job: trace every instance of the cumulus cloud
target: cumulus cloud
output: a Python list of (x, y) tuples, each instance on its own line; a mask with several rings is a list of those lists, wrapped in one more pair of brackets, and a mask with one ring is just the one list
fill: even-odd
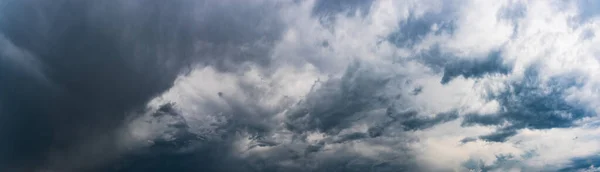
[(48, 1), (42, 0), (0, 1), (0, 136), (13, 141), (0, 141), (0, 169), (11, 171), (380, 171), (592, 171), (598, 169), (600, 93), (598, 37), (599, 26), (598, 9), (589, 1), (460, 1), (446, 0), (400, 1), (385, 0), (367, 1), (308, 0), (302, 1), (154, 1)]

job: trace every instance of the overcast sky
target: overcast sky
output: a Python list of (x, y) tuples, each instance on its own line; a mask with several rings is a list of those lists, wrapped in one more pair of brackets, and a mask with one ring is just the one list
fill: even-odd
[(600, 171), (600, 40), (600, 2), (592, 0), (512, 0), (494, 1), (470, 0), (187, 0), (0, 0), (0, 171), (68, 172), (88, 171), (97, 172), (198, 171), (216, 172), (393, 171), (572, 171), (587, 172)]

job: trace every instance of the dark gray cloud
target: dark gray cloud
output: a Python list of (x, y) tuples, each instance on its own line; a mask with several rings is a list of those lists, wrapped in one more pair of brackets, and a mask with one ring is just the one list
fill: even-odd
[(441, 123), (451, 121), (458, 118), (458, 114), (456, 112), (452, 111), (452, 112), (441, 113), (437, 114), (433, 117), (418, 117), (408, 118), (402, 121), (403, 126), (407, 129), (410, 130), (417, 130), (429, 128)]
[[(396, 95), (390, 96), (385, 88), (398, 83), (409, 83), (400, 78), (390, 79), (373, 71), (373, 66), (357, 62), (349, 68), (342, 78), (323, 81), (303, 100), (292, 106), (289, 112), (286, 127), (293, 132), (291, 142), (278, 142), (274, 138), (279, 126), (271, 118), (282, 109), (270, 109), (229, 97), (227, 93), (222, 93), (220, 97), (227, 105), (211, 104), (211, 113), (218, 112), (226, 117), (210, 134), (190, 133), (182, 123), (175, 133), (175, 139), (167, 142), (156, 140), (150, 147), (129, 153), (103, 166), (99, 171), (158, 171), (171, 170), (194, 171), (316, 171), (399, 171), (412, 171), (426, 168), (419, 165), (407, 145), (416, 141), (412, 137), (402, 133), (425, 129), (444, 122), (458, 118), (456, 113), (444, 113), (422, 118), (418, 111), (400, 111), (398, 107), (391, 106), (400, 98)], [(365, 155), (355, 151), (354, 144), (363, 143), (367, 145), (391, 147), (394, 151), (381, 153), (375, 157)], [(178, 116), (168, 105), (149, 116)], [(315, 132), (323, 132), (324, 138), (317, 142), (310, 142), (307, 135)], [(349, 131), (356, 126), (364, 123), (369, 126), (367, 131)], [(247, 148), (242, 147), (242, 154), (238, 142), (246, 139), (251, 141)], [(414, 96), (408, 84), (402, 96)], [(243, 87), (251, 98), (253, 87)], [(266, 148), (257, 153), (250, 153), (255, 149)]]
[(476, 78), (483, 77), (484, 75), (497, 73), (498, 74), (507, 74), (512, 70), (507, 65), (503, 64), (503, 60), (499, 52), (491, 52), (486, 58), (480, 59), (458, 60), (445, 64), (444, 69), (444, 74), (441, 81), (443, 84), (447, 83), (454, 78), (461, 76), (465, 78)]
[(225, 163), (236, 163), (234, 158), (229, 151), (231, 150), (232, 136), (227, 129), (220, 129), (214, 132), (221, 132), (220, 139), (213, 138), (209, 135), (202, 135), (190, 132), (189, 127), (187, 122), (175, 108), (175, 104), (164, 104), (157, 110), (148, 114), (153, 118), (145, 122), (161, 124), (167, 123), (169, 130), (165, 130), (161, 134), (169, 137), (159, 137), (151, 140), (150, 146), (123, 153), (118, 157), (97, 166), (82, 170), (89, 171), (113, 171), (117, 172), (142, 171), (196, 171), (200, 170), (213, 171), (239, 171), (244, 168), (244, 165), (236, 166), (230, 166)]
[(499, 113), (483, 115), (479, 114), (469, 114), (464, 117), (463, 126), (476, 125), (500, 125), (508, 121), (509, 126), (489, 135), (480, 137), (485, 140), (501, 142), (505, 140), (509, 137), (516, 134), (515, 130), (526, 128), (533, 129), (567, 128), (575, 125), (575, 121), (595, 114), (583, 106), (568, 101), (564, 99), (564, 92), (568, 89), (574, 87), (580, 87), (573, 76), (563, 76), (550, 78), (547, 82), (542, 83), (538, 69), (534, 66), (526, 71), (526, 77), (521, 81), (510, 83), (510, 88), (500, 94), (489, 97), (500, 102), (501, 109)]
[(308, 131), (315, 130), (324, 132), (337, 133), (342, 129), (348, 127), (349, 123), (356, 119), (357, 113), (384, 107), (387, 95), (379, 91), (389, 82), (391, 78), (381, 77), (369, 72), (362, 68), (360, 63), (355, 63), (348, 68), (344, 76), (340, 79), (334, 79), (322, 82), (317, 90), (312, 91), (290, 115), (289, 129), (293, 131)]
[(600, 165), (600, 155), (596, 154), (597, 155), (593, 155), (585, 157), (579, 157), (571, 159), (571, 162), (568, 166), (561, 169), (558, 171), (565, 172), (571, 171), (586, 170), (591, 170), (589, 171), (595, 170), (599, 170), (597, 169)]
[(497, 51), (493, 51), (489, 53), (484, 57), (457, 57), (448, 53), (443, 53), (436, 45), (436, 48), (425, 52), (414, 60), (420, 61), (429, 66), (435, 71), (443, 74), (440, 83), (445, 84), (457, 77), (472, 78), (481, 78), (485, 76), (496, 74), (505, 75), (512, 71), (512, 67), (504, 61), (501, 53)]
[[(458, 118), (458, 114), (454, 112), (442, 113), (426, 117), (413, 110), (402, 110), (394, 104), (402, 103), (402, 99), (414, 96), (411, 82), (407, 82), (402, 76), (386, 76), (375, 71), (373, 65), (357, 62), (349, 67), (342, 78), (317, 82), (306, 98), (292, 106), (287, 117), (285, 127), (292, 132), (294, 138), (291, 143), (274, 141), (273, 137), (279, 129), (276, 121), (272, 121), (273, 115), (284, 109), (271, 109), (259, 106), (253, 103), (230, 97), (224, 92), (219, 97), (228, 105), (213, 104), (207, 105), (212, 107), (208, 113), (217, 113), (227, 116), (210, 135), (192, 134), (186, 131), (181, 132), (189, 134), (163, 144), (155, 144), (146, 149), (134, 152), (103, 167), (100, 171), (111, 169), (115, 171), (163, 171), (169, 169), (188, 171), (202, 170), (207, 171), (320, 171), (363, 171), (367, 170), (384, 171), (396, 171), (400, 169), (411, 171), (425, 168), (414, 161), (414, 156), (406, 145), (414, 142), (411, 137), (402, 133), (425, 129)], [(394, 147), (395, 152), (391, 152), (374, 157), (365, 156), (350, 149), (355, 142), (376, 146)], [(245, 137), (253, 142), (245, 151), (263, 147), (268, 149), (259, 154), (240, 155), (238, 141)], [(261, 91), (243, 83), (239, 83), (251, 99), (258, 99)], [(323, 132), (325, 138), (315, 143), (308, 141), (307, 134), (312, 132)], [(347, 132), (354, 127), (365, 122), (369, 126), (367, 131)], [(401, 90), (398, 94), (389, 95), (389, 86), (399, 84)], [(189, 150), (184, 152), (176, 151), (180, 149)], [(185, 143), (190, 145), (182, 145), (177, 143)], [(332, 149), (326, 146), (339, 148)], [(227, 164), (238, 164), (233, 166)]]
[[(427, 129), (441, 123), (447, 122), (458, 118), (458, 114), (454, 111), (432, 115), (429, 117), (421, 112), (413, 110), (406, 110), (411, 108), (405, 104), (415, 93), (412, 84), (405, 76), (389, 76), (378, 73), (374, 70), (374, 66), (357, 62), (349, 66), (343, 78), (322, 81), (300, 102), (289, 112), (286, 127), (291, 131), (301, 134), (308, 132), (321, 132), (326, 134), (326, 138), (317, 144), (307, 148), (313, 155), (323, 154), (323, 145), (330, 145), (359, 142), (364, 142), (376, 145), (383, 144), (389, 146), (396, 144), (405, 145), (413, 142), (397, 138), (406, 136), (398, 136), (398, 134)], [(374, 168), (391, 167), (387, 169), (380, 171), (396, 171), (401, 168), (408, 171), (427, 169), (416, 164), (409, 164), (415, 155), (408, 152), (394, 152), (395, 156), (400, 156), (401, 162), (389, 162), (380, 164), (372, 162), (350, 168), (345, 168), (346, 165), (332, 169), (331, 164), (325, 163), (317, 167), (333, 170), (351, 171), (355, 170), (362, 171)], [(362, 132), (347, 132), (357, 125), (366, 124), (369, 130)], [(379, 143), (382, 139), (392, 139), (395, 143)], [(361, 161), (369, 160), (369, 157), (354, 156)], [(331, 160), (338, 160), (347, 159), (347, 157), (337, 156)], [(390, 87), (401, 89), (399, 91), (390, 91)], [(401, 146), (397, 149), (408, 149), (404, 146)]]
[[(376, 145), (392, 146), (407, 141), (398, 139), (388, 140), (369, 139), (376, 137), (365, 133), (333, 134), (330, 139), (326, 139), (316, 144), (312, 144), (303, 139), (297, 140), (293, 143), (279, 143), (269, 140), (273, 133), (267, 130), (258, 132), (240, 124), (233, 116), (224, 123), (217, 124), (221, 126), (214, 131), (213, 136), (190, 133), (184, 119), (170, 126), (174, 129), (169, 140), (159, 139), (153, 140), (153, 144), (147, 148), (129, 152), (98, 168), (91, 169), (91, 171), (163, 171), (168, 170), (191, 171), (284, 171), (357, 171), (373, 170), (378, 171), (396, 171), (400, 169), (411, 171), (420, 168), (410, 157), (408, 153), (391, 152), (387, 154), (383, 154), (378, 157), (370, 157), (356, 153), (348, 148), (329, 150), (324, 148), (325, 145), (341, 145), (348, 142), (358, 141)], [(270, 148), (259, 154), (252, 154), (245, 156), (241, 156), (236, 144), (242, 133), (248, 133), (251, 140), (256, 143), (248, 147), (248, 151), (254, 148), (265, 147)], [(170, 103), (150, 114), (150, 116), (180, 119), (177, 111), (172, 108)], [(407, 149), (402, 143), (397, 149)]]
[[(423, 51), (417, 56), (409, 59), (418, 61), (430, 67), (435, 71), (443, 74), (441, 83), (446, 84), (456, 77), (473, 78), (481, 78), (487, 75), (496, 74), (502, 74), (506, 75), (512, 71), (511, 65), (504, 61), (501, 51), (497, 50), (493, 50), (484, 57), (458, 57), (451, 53), (444, 52), (439, 45), (433, 45), (430, 50)], [(458, 16), (456, 9), (458, 4), (451, 1), (444, 1), (441, 10), (436, 12), (428, 12), (420, 16), (416, 16), (413, 11), (410, 12), (408, 18), (398, 23), (398, 30), (387, 36), (387, 41), (398, 47), (405, 48), (412, 48), (420, 43), (429, 35), (439, 35), (444, 34), (453, 35), (458, 26), (456, 23)], [(515, 21), (523, 16), (526, 9), (521, 3), (516, 5), (502, 8), (498, 14), (501, 19), (505, 19), (511, 21)], [(431, 29), (435, 26), (435, 30)]]
[[(383, 123), (373, 126), (372, 131), (377, 132), (388, 126), (396, 123), (401, 125), (404, 130), (416, 130), (428, 128), (440, 123), (449, 121), (458, 118), (458, 114), (454, 112), (443, 113), (437, 114), (432, 117), (421, 117), (417, 111), (411, 110), (405, 110), (395, 105), (402, 102), (414, 95), (414, 89), (409, 79), (402, 75), (392, 76), (386, 76), (375, 72), (373, 67), (368, 65), (357, 62), (348, 67), (344, 76), (340, 80), (334, 79), (322, 82), (317, 90), (310, 92), (305, 99), (300, 102), (298, 106), (294, 108), (289, 116), (288, 126), (290, 130), (299, 132), (310, 131), (318, 131), (335, 134), (344, 129), (350, 127), (352, 123), (367, 116), (375, 116), (367, 112), (379, 109), (387, 109), (386, 112), (378, 113), (381, 115), (386, 114), (381, 118), (386, 119)], [(391, 86), (398, 86), (400, 91), (389, 91), (387, 88)]]
[[(411, 48), (415, 45), (419, 43), (428, 35), (453, 34), (456, 28), (455, 20), (456, 20), (455, 11), (452, 11), (453, 6), (450, 1), (445, 1), (442, 10), (436, 13), (429, 12), (421, 16), (416, 16), (414, 11), (411, 11), (407, 19), (403, 20), (398, 23), (398, 30), (389, 34), (386, 40), (398, 47)], [(434, 25), (437, 27), (437, 30), (431, 30)]]
[[(583, 106), (565, 100), (567, 89), (583, 87), (576, 75), (554, 76), (544, 83), (538, 66), (530, 67), (521, 81), (510, 81), (506, 90), (488, 95), (487, 99), (499, 101), (500, 111), (492, 114), (460, 114), (457, 108), (431, 115), (414, 103), (429, 91), (430, 87), (413, 83), (414, 76), (394, 70), (407, 68), (403, 63), (388, 64), (380, 61), (359, 60), (350, 64), (340, 78), (331, 75), (330, 79), (317, 81), (310, 92), (298, 102), (286, 99), (273, 106), (260, 104), (268, 91), (242, 79), (234, 82), (237, 93), (214, 92), (215, 100), (186, 102), (203, 108), (201, 114), (184, 114), (174, 102), (155, 107), (148, 102), (172, 87), (175, 79), (194, 69), (209, 66), (218, 73), (237, 77), (247, 70), (249, 63), (268, 79), (277, 66), (272, 63), (270, 52), (286, 29), (278, 14), (283, 2), (229, 0), (221, 1), (137, 0), (129, 1), (55, 0), (0, 0), (0, 114), (0, 171), (107, 171), (124, 172), (147, 171), (292, 171), (432, 171), (450, 169), (450, 167), (433, 167), (421, 161), (432, 157), (420, 157), (414, 145), (427, 147), (427, 142), (421, 144), (416, 133), (423, 134), (441, 124), (461, 118), (463, 127), (478, 125), (500, 127), (494, 133), (462, 139), (462, 143), (480, 140), (503, 143), (522, 129), (574, 128), (578, 120), (595, 115)], [(443, 51), (435, 45), (431, 49), (404, 60), (421, 64), (441, 76), (441, 85), (460, 77), (478, 80), (491, 75), (508, 75), (513, 69), (500, 50), (493, 50), (483, 57), (460, 57)], [(411, 9), (407, 20), (399, 21), (397, 31), (383, 38), (398, 47), (413, 48), (428, 35), (454, 34), (460, 13), (453, 1), (443, 1), (441, 10), (420, 15)], [(336, 15), (358, 16), (366, 25), (373, 1), (367, 0), (316, 0), (310, 15), (332, 32)], [(534, 152), (527, 152), (519, 157), (500, 153), (493, 162), (487, 164), (475, 157), (461, 165), (467, 169), (485, 171), (518, 169), (533, 171), (522, 161), (538, 155)], [(161, 128), (151, 137), (121, 139), (124, 130), (134, 124)], [(514, 21), (525, 16), (528, 8), (521, 3), (498, 11), (499, 18)], [(575, 159), (562, 171), (569, 171), (597, 166), (598, 155)], [(194, 117), (208, 114), (219, 119), (207, 125), (211, 127), (207, 132), (198, 128)], [(584, 8), (583, 2), (581, 22), (595, 16), (594, 8)], [(331, 48), (339, 44), (334, 38), (318, 43), (317, 48)], [(313, 63), (322, 73), (328, 74), (327, 65)], [(586, 39), (595, 37), (590, 30), (583, 35)], [(295, 68), (305, 64), (292, 64)]]
[[(239, 64), (247, 62), (268, 66), (269, 45), (277, 38), (282, 28), (277, 19), (266, 17), (274, 5), (267, 3), (241, 3), (237, 1), (116, 1), (26, 0), (22, 1), (2, 1), (2, 9), (0, 13), (0, 28), (2, 51), (0, 58), (0, 78), (1, 126), (0, 135), (5, 141), (0, 143), (0, 168), (21, 171), (29, 171), (42, 166), (65, 170), (90, 165), (106, 157), (112, 157), (116, 148), (112, 140), (116, 128), (121, 126), (127, 114), (145, 106), (147, 101), (171, 87), (176, 77), (194, 64), (212, 66), (221, 71), (237, 71)], [(75, 161), (78, 156), (99, 158), (86, 162)]]
[(502, 129), (493, 133), (486, 135), (485, 135), (478, 137), (482, 140), (493, 142), (503, 142), (507, 140), (510, 137), (517, 134), (517, 130), (516, 132), (515, 129), (507, 128), (506, 129)]
[[(232, 2), (146, 1), (121, 1), (117, 3), (67, 0), (56, 2), (30, 0), (6, 3), (0, 17), (4, 49), (11, 49), (2, 55), (3, 62), (0, 70), (2, 85), (2, 138), (12, 138), (13, 142), (2, 142), (0, 168), (21, 171), (45, 169), (64, 171), (242, 171), (304, 171), (311, 168), (315, 171), (383, 169), (392, 170), (413, 165), (386, 162), (344, 151), (330, 155), (314, 145), (299, 141), (300, 146), (283, 146), (269, 139), (275, 126), (268, 120), (277, 110), (261, 108), (220, 93), (220, 98), (227, 103), (227, 108), (215, 104), (211, 112), (226, 114), (226, 120), (210, 135), (195, 134), (189, 131), (187, 122), (168, 104), (151, 113), (152, 119), (173, 118), (181, 120), (168, 126), (172, 139), (156, 138), (149, 147), (124, 152), (114, 142), (117, 130), (132, 117), (127, 114), (147, 114), (143, 108), (149, 100), (172, 86), (174, 79), (193, 64), (209, 65), (222, 72), (236, 72), (241, 64), (249, 62), (265, 66), (269, 63), (268, 52), (272, 42), (278, 38), (278, 20), (269, 18), (269, 4), (242, 6)], [(306, 123), (302, 132), (314, 129), (327, 132), (344, 129), (351, 123), (351, 118), (344, 122), (336, 121), (358, 112), (383, 107), (369, 101), (388, 101), (383, 98), (370, 95), (387, 82), (385, 78), (362, 77), (369, 72), (355, 71), (340, 81), (328, 81), (339, 94), (326, 105), (309, 108), (318, 115)], [(267, 157), (241, 157), (233, 151), (240, 133), (248, 133), (257, 144), (251, 147), (274, 147)], [(363, 133), (335, 136), (337, 141), (327, 144), (335, 144), (380, 136), (384, 127)], [(253, 99), (260, 95), (251, 84), (238, 83)], [(314, 153), (324, 157), (317, 163), (310, 160)], [(291, 165), (280, 165), (285, 160), (295, 162)], [(28, 9), (38, 10), (40, 14), (27, 13)], [(343, 111), (333, 110), (340, 106), (349, 108)], [(249, 46), (251, 50), (243, 50), (242, 46)]]

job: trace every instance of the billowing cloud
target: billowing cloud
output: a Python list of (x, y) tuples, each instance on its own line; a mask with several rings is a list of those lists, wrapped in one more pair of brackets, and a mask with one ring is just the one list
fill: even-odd
[(0, 137), (7, 141), (0, 142), (0, 169), (13, 171), (345, 171), (598, 171), (600, 93), (600, 53), (594, 45), (600, 44), (598, 9), (590, 1), (534, 1), (518, 0), (491, 2), (442, 0), (404, 1), (383, 0), (367, 1), (289, 0), (227, 1), (92, 1), (0, 0)]

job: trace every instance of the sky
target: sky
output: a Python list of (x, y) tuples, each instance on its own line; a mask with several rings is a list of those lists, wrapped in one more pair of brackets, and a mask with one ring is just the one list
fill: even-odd
[(600, 2), (591, 0), (509, 0), (495, 1), (473, 0), (206, 0), (105, 0), (0, 0), (0, 171), (19, 172), (132, 172), (175, 171), (238, 172), (324, 172), (471, 171), (475, 172), (538, 171), (592, 172), (600, 170), (600, 47)]

